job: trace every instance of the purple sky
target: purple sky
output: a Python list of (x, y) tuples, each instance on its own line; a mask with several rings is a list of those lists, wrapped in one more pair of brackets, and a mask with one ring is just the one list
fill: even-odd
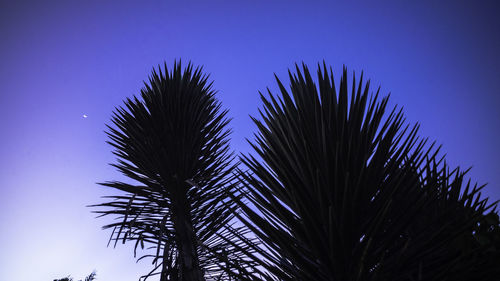
[(267, 87), (277, 89), (272, 76), (275, 71), (287, 84), (286, 69), (303, 60), (313, 69), (324, 59), (339, 74), (344, 63), (350, 71), (364, 71), (374, 87), (380, 85), (383, 93), (391, 92), (391, 102), (404, 107), (408, 122), (421, 122), (421, 134), (441, 143), (451, 166), (473, 167), (470, 176), (479, 183), (489, 183), (483, 194), (495, 200), (500, 198), (499, 146), (500, 122), (500, 9), (491, 1), (416, 1), (408, 5), (402, 1), (349, 4), (332, 1), (199, 1), (64, 1), (2, 1), (0, 5), (0, 238), (0, 272), (3, 280), (50, 280), (70, 274), (79, 279), (97, 268), (99, 280), (134, 281), (151, 267), (148, 260), (136, 264), (130, 247), (105, 248), (110, 232), (99, 229), (107, 220), (96, 220), (85, 205), (102, 202), (99, 196), (114, 192), (100, 187), (94, 183), (121, 177), (107, 164), (115, 160), (103, 132), (115, 106), (121, 105), (123, 99), (138, 93), (153, 66), (166, 61), (170, 67), (176, 57), (202, 66), (214, 81), (218, 96), (233, 118), (232, 148), (246, 153), (249, 149), (244, 140), (255, 131), (248, 114), (255, 115), (260, 104), (258, 93)]

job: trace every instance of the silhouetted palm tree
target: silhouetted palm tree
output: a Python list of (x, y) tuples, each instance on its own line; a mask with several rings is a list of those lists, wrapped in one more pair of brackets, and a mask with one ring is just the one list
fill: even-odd
[(234, 209), (231, 202), (227, 202), (227, 193), (233, 194), (230, 185), (233, 157), (229, 150), (227, 138), (229, 134), (227, 114), (215, 97), (207, 76), (202, 74), (201, 68), (194, 69), (190, 63), (182, 72), (180, 62), (169, 71), (166, 66), (153, 73), (140, 96), (125, 100), (125, 107), (117, 108), (112, 119), (113, 126), (108, 126), (109, 143), (116, 149), (114, 153), (118, 158), (118, 164), (111, 164), (134, 182), (111, 181), (101, 184), (123, 191), (120, 195), (107, 196), (112, 200), (95, 206), (102, 208), (96, 213), (119, 216), (119, 222), (107, 225), (103, 228), (114, 228), (109, 241), (135, 241), (135, 249), (148, 243), (156, 250), (156, 254), (141, 257), (153, 257), (156, 267), (143, 278), (156, 274), (161, 274), (161, 280), (187, 280), (192, 281), (221, 278), (227, 278), (228, 268), (243, 269), (243, 255), (224, 240), (234, 242), (232, 231), (239, 230), (231, 227)]
[[(245, 249), (256, 249), (259, 254), (253, 256), (254, 261), (259, 261), (266, 280), (388, 280), (498, 280), (500, 267), (491, 265), (499, 261), (498, 218), (493, 207), (480, 197), (481, 186), (464, 183), (464, 173), (457, 169), (450, 172), (443, 159), (436, 156), (439, 150), (417, 136), (418, 126), (408, 127), (400, 110), (393, 109), (388, 116), (384, 117), (389, 97), (378, 100), (379, 92), (369, 98), (369, 82), (364, 85), (362, 76), (358, 83), (354, 77), (350, 91), (345, 67), (337, 91), (332, 73), (323, 63), (323, 70), (319, 66), (317, 86), (305, 65), (294, 74), (289, 72), (291, 95), (276, 76), (281, 93), (280, 98), (269, 92), (268, 99), (261, 94), (264, 105), (260, 120), (253, 119), (259, 130), (252, 145), (258, 156), (241, 157), (248, 170), (239, 174), (243, 192), (250, 205), (235, 197), (244, 213), (240, 218), (263, 242), (264, 247), (248, 244)], [(488, 237), (488, 241), (482, 247), (480, 237)], [(484, 253), (489, 248), (490, 254)]]

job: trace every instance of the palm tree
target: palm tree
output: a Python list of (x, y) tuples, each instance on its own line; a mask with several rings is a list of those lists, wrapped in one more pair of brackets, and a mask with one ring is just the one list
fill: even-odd
[(115, 148), (114, 153), (118, 158), (117, 163), (112, 165), (131, 180), (130, 182), (110, 181), (100, 184), (122, 191), (119, 195), (106, 196), (110, 201), (92, 206), (101, 208), (96, 213), (117, 216), (120, 221), (103, 226), (114, 229), (109, 241), (135, 242), (134, 257), (139, 244), (143, 249), (146, 242), (155, 250), (155, 254), (145, 255), (140, 258), (152, 257), (155, 266), (151, 272), (143, 276), (146, 280), (150, 275), (161, 274), (161, 280), (184, 280), (195, 281), (227, 277), (231, 273), (228, 268), (244, 269), (243, 255), (225, 241), (234, 241), (233, 231), (242, 229), (231, 228), (234, 210), (233, 203), (227, 201), (228, 193), (233, 194), (230, 182), (232, 169), (235, 164), (228, 145), (227, 110), (222, 110), (220, 103), (216, 100), (207, 75), (203, 75), (201, 67), (194, 69), (190, 62), (182, 72), (180, 61), (169, 71), (166, 66), (153, 71), (149, 81), (141, 91), (141, 96), (125, 100), (125, 107), (116, 108), (112, 120), (113, 126), (108, 126), (109, 143)]
[[(499, 268), (491, 265), (499, 260), (498, 219), (495, 210), (496, 203), (488, 205), (486, 199), (480, 199), (480, 187), (464, 180), (466, 172), (457, 169), (450, 171), (442, 157), (438, 157), (439, 148), (418, 137), (418, 125), (411, 127), (405, 123), (402, 111), (395, 108), (385, 117), (388, 97), (378, 100), (380, 88), (374, 96), (369, 97), (369, 83), (363, 84), (363, 74), (358, 83), (354, 75), (350, 91), (345, 67), (337, 91), (332, 72), (324, 65), (318, 68), (317, 86), (305, 65), (294, 74), (289, 72), (291, 95), (276, 76), (281, 96), (275, 96), (268, 90), (269, 97), (260, 96), (264, 104), (260, 120), (253, 118), (259, 131), (252, 145), (257, 155), (242, 156), (242, 162), (248, 170), (240, 173), (241, 191), (251, 204), (246, 204), (241, 198), (234, 198), (243, 212), (239, 217), (262, 242), (263, 246), (248, 244), (244, 249), (255, 249), (259, 254), (251, 255), (263, 270), (265, 280), (405, 280), (493, 280), (500, 275)], [(480, 237), (487, 237), (493, 242), (479, 243)], [(486, 248), (491, 254), (482, 253)]]

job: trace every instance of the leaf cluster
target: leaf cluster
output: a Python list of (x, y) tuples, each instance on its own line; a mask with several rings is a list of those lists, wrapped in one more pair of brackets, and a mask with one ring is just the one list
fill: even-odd
[[(354, 76), (350, 90), (345, 67), (337, 91), (332, 70), (323, 65), (317, 72), (317, 86), (305, 64), (293, 74), (289, 72), (290, 90), (286, 89), (276, 76), (281, 95), (260, 95), (265, 107), (260, 112), (260, 119), (252, 118), (259, 130), (251, 144), (257, 155), (244, 155), (241, 160), (248, 170), (239, 173), (242, 189), (251, 204), (239, 203), (244, 215), (238, 216), (257, 236), (265, 247), (258, 247), (258, 253), (266, 259), (254, 256), (267, 271), (267, 280), (477, 280), (494, 280), (500, 272), (492, 263), (499, 262), (498, 256), (482, 254), (484, 247), (473, 241), (482, 241), (485, 223), (494, 229), (488, 230), (487, 239), (492, 239), (492, 233), (498, 229), (498, 217), (494, 210), (496, 203), (490, 204), (479, 196), (483, 186), (474, 185), (464, 179), (466, 172), (458, 168), (450, 171), (443, 158), (438, 157), (439, 148), (418, 136), (418, 126), (406, 126), (402, 111), (395, 106), (384, 119), (389, 97), (378, 100), (380, 88), (373, 97), (369, 95), (369, 82), (363, 83), (363, 73), (358, 82)], [(467, 247), (459, 244), (469, 243)]]
[(234, 204), (227, 202), (226, 193), (232, 193), (231, 172), (235, 164), (234, 158), (228, 147), (227, 110), (221, 110), (221, 105), (215, 98), (207, 75), (203, 75), (201, 67), (194, 69), (190, 63), (183, 71), (179, 61), (170, 72), (165, 64), (164, 70), (155, 70), (141, 92), (141, 98), (136, 97), (125, 100), (125, 106), (116, 108), (112, 120), (113, 126), (108, 126), (109, 144), (115, 148), (113, 153), (118, 157), (117, 164), (110, 164), (135, 183), (115, 181), (100, 184), (122, 191), (119, 195), (106, 196), (111, 201), (92, 206), (102, 208), (95, 213), (115, 216), (119, 221), (103, 226), (113, 230), (109, 241), (114, 243), (131, 241), (135, 243), (134, 257), (138, 247), (144, 248), (148, 245), (155, 252), (141, 256), (139, 260), (150, 257), (155, 267), (143, 278), (162, 273), (169, 281), (181, 277), (182, 264), (187, 262), (185, 257), (180, 254), (181, 245), (194, 246), (193, 261), (201, 266), (206, 276), (223, 276), (224, 272), (220, 265), (222, 255), (226, 263), (241, 262), (241, 256), (219, 236), (231, 239), (232, 220), (234, 216)]

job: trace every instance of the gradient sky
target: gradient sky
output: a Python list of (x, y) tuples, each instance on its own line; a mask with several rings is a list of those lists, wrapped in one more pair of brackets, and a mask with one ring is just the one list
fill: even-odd
[(421, 134), (442, 145), (451, 166), (473, 167), (470, 177), (481, 184), (488, 183), (483, 194), (495, 200), (500, 198), (499, 146), (500, 126), (500, 9), (491, 1), (397, 1), (390, 2), (331, 1), (121, 1), (2, 1), (0, 5), (0, 265), (2, 280), (50, 280), (68, 275), (81, 278), (96, 268), (99, 280), (135, 281), (150, 268), (150, 261), (135, 262), (131, 248), (121, 244), (115, 249), (106, 247), (110, 232), (99, 229), (108, 220), (95, 218), (86, 205), (102, 202), (100, 196), (114, 192), (98, 186), (96, 182), (122, 178), (107, 164), (115, 161), (103, 131), (115, 106), (121, 105), (123, 99), (138, 93), (153, 66), (166, 61), (170, 67), (177, 57), (201, 66), (210, 74), (223, 106), (230, 109), (233, 150), (245, 152), (250, 150), (244, 139), (251, 138), (255, 129), (248, 115), (255, 115), (260, 105), (258, 90), (276, 89), (273, 73), (287, 81), (286, 71), (296, 62), (304, 62), (314, 69), (323, 59), (339, 74), (344, 63), (349, 71), (364, 72), (374, 87), (380, 86), (384, 94), (391, 92), (391, 104), (403, 106), (409, 123), (421, 123)]

